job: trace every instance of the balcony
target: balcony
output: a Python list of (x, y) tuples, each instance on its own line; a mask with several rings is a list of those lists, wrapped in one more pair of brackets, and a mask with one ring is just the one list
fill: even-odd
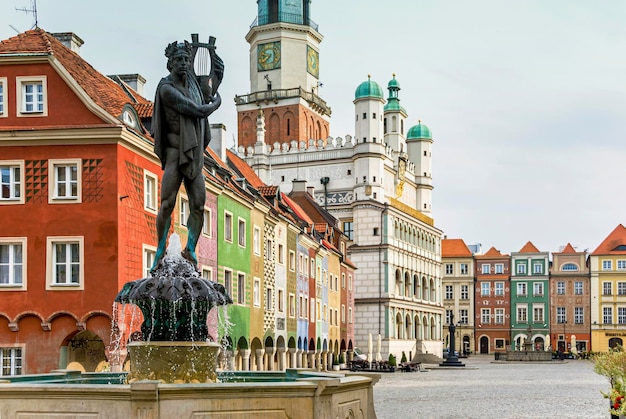
[(235, 96), (235, 101), (236, 105), (253, 104), (263, 102), (268, 103), (272, 101), (277, 104), (279, 99), (298, 98), (302, 98), (310, 104), (312, 108), (323, 114), (331, 115), (332, 111), (325, 101), (315, 94), (307, 91), (300, 87), (296, 88), (288, 89), (280, 89), (268, 90), (251, 93), (247, 95)]
[(280, 22), (302, 25), (306, 25), (319, 32), (319, 25), (310, 19), (306, 19), (306, 24), (304, 18), (301, 14), (283, 13), (275, 13), (271, 14), (261, 15), (254, 20), (250, 26), (251, 30), (253, 27), (260, 26)]

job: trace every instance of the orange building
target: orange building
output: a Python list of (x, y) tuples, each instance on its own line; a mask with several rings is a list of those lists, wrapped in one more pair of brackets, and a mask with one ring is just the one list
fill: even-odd
[(110, 339), (112, 301), (123, 283), (143, 276), (156, 242), (154, 235), (160, 172), (160, 163), (152, 151), (152, 140), (141, 123), (140, 117), (151, 114), (151, 104), (118, 78), (118, 83), (96, 71), (76, 53), (82, 41), (73, 34), (57, 34), (67, 41), (67, 47), (53, 35), (38, 28), (0, 42), (0, 168), (2, 193), (0, 200), (0, 341), (1, 375), (45, 372), (70, 365), (94, 371), (105, 358)]

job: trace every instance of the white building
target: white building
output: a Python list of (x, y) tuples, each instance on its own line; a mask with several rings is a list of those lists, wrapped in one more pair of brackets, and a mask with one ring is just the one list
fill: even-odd
[(274, 0), (258, 0), (258, 17), (245, 38), (250, 44), (250, 94), (237, 96), (239, 153), (265, 183), (279, 186), (282, 192), (290, 192), (293, 180), (305, 180), (318, 203), (326, 207), (342, 223), (343, 231), (352, 240), (347, 253), (357, 268), (355, 282), (355, 340), (362, 351), (367, 351), (370, 334), (383, 336), (381, 352), (385, 358), (392, 352), (399, 359), (403, 351), (408, 357), (427, 352), (441, 356), (443, 319), (441, 259), (441, 230), (435, 227), (432, 215), (432, 137), (429, 129), (420, 122), (406, 131), (407, 112), (400, 105), (400, 86), (394, 75), (388, 86), (388, 96), (385, 101), (381, 87), (369, 78), (357, 87), (354, 100), (355, 135), (337, 139), (328, 136), (331, 109), (317, 94), (319, 71), (319, 44), (323, 38), (310, 18), (309, 1), (297, 2)]

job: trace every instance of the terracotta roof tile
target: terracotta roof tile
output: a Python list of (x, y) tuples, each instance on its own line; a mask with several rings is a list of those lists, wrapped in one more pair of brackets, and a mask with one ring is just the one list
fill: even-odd
[(538, 253), (541, 251), (530, 241), (529, 241), (520, 249), (519, 253)]
[(153, 103), (151, 102), (148, 102), (144, 103), (140, 103), (134, 104), (134, 108), (136, 109), (137, 113), (140, 118), (148, 118), (152, 117), (153, 111)]
[(229, 161), (242, 176), (255, 188), (260, 190), (261, 187), (265, 185), (258, 175), (254, 171), (249, 165), (234, 153), (227, 149), (226, 154)]
[(497, 257), (498, 258), (502, 258), (510, 256), (506, 254), (502, 254), (499, 250), (492, 246), (485, 254), (481, 255), (477, 255), (474, 257), (484, 259)]
[(582, 252), (577, 252), (573, 246), (569, 243), (567, 243), (567, 245), (559, 252), (552, 252), (555, 253), (563, 254), (567, 254), (584, 253)]
[(626, 228), (620, 223), (604, 240), (594, 251), (591, 255), (623, 254), (626, 254)]
[(259, 192), (265, 197), (274, 197), (277, 195), (278, 191), (278, 186), (273, 185), (269, 186), (263, 185), (265, 186), (262, 186), (258, 187)]
[(314, 224), (312, 220), (300, 206), (288, 196), (286, 194), (282, 193), (281, 194), (281, 195), (283, 199), (299, 218), (311, 225)]
[(86, 61), (77, 54), (66, 47), (52, 35), (39, 28), (37, 28), (0, 42), (0, 56), (7, 54), (29, 54), (38, 53), (56, 58), (72, 77), (95, 103), (114, 117), (121, 116), (123, 105), (139, 103), (146, 104), (150, 102), (131, 89), (130, 96), (114, 81), (97, 71)]
[(471, 257), (472, 253), (466, 245), (462, 239), (442, 239), (442, 257)]

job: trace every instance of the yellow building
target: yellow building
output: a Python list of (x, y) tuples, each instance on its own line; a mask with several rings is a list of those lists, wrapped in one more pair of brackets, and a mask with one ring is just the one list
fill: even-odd
[(623, 346), (626, 339), (626, 228), (621, 223), (603, 241), (590, 256), (591, 294), (591, 350), (595, 351), (604, 352), (610, 348), (619, 345)]

